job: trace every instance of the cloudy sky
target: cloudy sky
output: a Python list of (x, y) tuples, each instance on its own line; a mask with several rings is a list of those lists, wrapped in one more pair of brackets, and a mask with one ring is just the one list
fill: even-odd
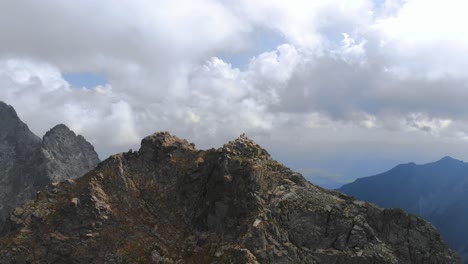
[(325, 178), (343, 182), (384, 171), (399, 163), (414, 161), (418, 163), (433, 161), (447, 155), (468, 161), (468, 29), (467, 2), (462, 0), (325, 0), (321, 1), (277, 0), (181, 0), (134, 1), (87, 0), (73, 1), (49, 0), (35, 1), (0, 1), (0, 100), (14, 106), (20, 116), (36, 134), (42, 135), (57, 123), (64, 123), (93, 143), (102, 158), (114, 153), (138, 148), (141, 138), (156, 131), (165, 130), (196, 143), (199, 148), (217, 147), (244, 132), (267, 149), (278, 160), (318, 182)]

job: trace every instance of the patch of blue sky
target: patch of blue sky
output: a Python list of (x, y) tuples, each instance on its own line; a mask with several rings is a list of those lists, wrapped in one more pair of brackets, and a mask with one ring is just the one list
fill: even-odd
[(233, 52), (224, 52), (217, 55), (220, 59), (230, 64), (234, 67), (243, 70), (246, 68), (249, 62), (253, 57), (257, 56), (262, 53), (272, 51), (276, 49), (280, 45), (286, 43), (286, 41), (279, 33), (268, 30), (258, 30), (251, 36), (252, 43), (246, 50)]
[(73, 73), (69, 72), (71, 73), (66, 73), (62, 74), (63, 78), (73, 87), (78, 88), (82, 88), (84, 87), (89, 89), (100, 85), (105, 85), (108, 83), (108, 79), (105, 75), (89, 72), (75, 72)]
[(343, 32), (344, 33), (346, 32), (329, 31), (325, 31), (324, 30), (323, 35), (326, 39), (328, 42), (328, 43), (332, 45), (332, 47), (340, 46), (341, 45), (344, 38)]
[(374, 0), (375, 6), (380, 9), (384, 7), (385, 5), (386, 0)]

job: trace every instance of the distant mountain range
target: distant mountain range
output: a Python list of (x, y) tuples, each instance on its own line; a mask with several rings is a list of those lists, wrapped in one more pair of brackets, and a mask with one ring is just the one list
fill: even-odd
[(347, 184), (338, 189), (342, 192), (387, 208), (401, 208), (424, 218), (432, 223), (440, 232), (452, 248), (458, 251), (466, 263), (468, 263), (468, 230), (465, 226), (468, 222), (468, 163), (449, 157), (445, 157), (436, 162), (420, 165), (414, 163), (402, 164), (384, 173), (373, 176), (358, 179), (352, 183)]
[(13, 107), (0, 101), (0, 230), (5, 228), (4, 223), (13, 209), (26, 201), (35, 197), (36, 193), (50, 183), (76, 178), (95, 167), (100, 160), (92, 145), (81, 136), (76, 134), (63, 124), (56, 126), (46, 133), (42, 139), (32, 133), (26, 124), (21, 121)]

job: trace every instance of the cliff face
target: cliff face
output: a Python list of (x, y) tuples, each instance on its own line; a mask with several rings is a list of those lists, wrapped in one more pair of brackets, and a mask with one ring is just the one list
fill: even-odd
[(41, 139), (32, 133), (28, 128), (18, 117), (14, 109), (10, 106), (0, 102), (0, 231), (3, 223), (13, 208), (33, 196), (40, 186), (42, 187), (49, 183), (42, 177), (37, 172), (40, 167), (42, 162), (40, 153), (41, 145)]
[(27, 126), (21, 121), (12, 107), (0, 101), (0, 231), (4, 226), (4, 222), (13, 209), (26, 201), (35, 197), (36, 192), (52, 182), (81, 176), (86, 172), (95, 167), (99, 160), (93, 147), (81, 136), (77, 136), (64, 125), (57, 126), (49, 131), (42, 140), (31, 132)]
[(266, 151), (243, 135), (219, 149), (200, 151), (186, 141), (163, 132), (154, 134), (144, 139), (139, 151), (114, 155), (80, 178), (50, 185), (37, 195), (37, 199), (16, 209), (9, 221), (10, 232), (0, 239), (0, 263), (271, 263), (459, 263), (459, 259), (445, 244), (432, 226), (420, 218), (395, 209), (381, 209), (333, 191), (328, 191), (308, 183), (301, 175), (290, 170), (272, 159)]

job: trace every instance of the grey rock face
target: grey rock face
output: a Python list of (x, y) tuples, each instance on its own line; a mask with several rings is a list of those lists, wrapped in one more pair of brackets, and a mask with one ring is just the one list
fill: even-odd
[(381, 209), (368, 203), (359, 201), (338, 192), (326, 190), (308, 183), (303, 177), (273, 160), (265, 150), (243, 135), (219, 149), (197, 150), (194, 145), (162, 131), (145, 138), (139, 151), (114, 155), (81, 178), (47, 186), (34, 201), (30, 201), (14, 212), (10, 219), (12, 230), (0, 239), (0, 263), (66, 263), (304, 263), (336, 264), (397, 263), (460, 263), (460, 259), (445, 244), (432, 225), (422, 219), (398, 209)]
[(77, 135), (63, 124), (60, 124), (48, 131), (43, 138), (42, 145), (42, 154), (44, 155), (46, 163), (46, 172), (50, 179), (55, 182), (75, 178), (84, 174), (97, 165), (100, 161), (96, 152), (91, 144), (85, 140), (83, 136)]
[(41, 139), (32, 133), (28, 128), (18, 117), (14, 108), (0, 101), (0, 230), (3, 222), (15, 206), (19, 205), (19, 201), (23, 202), (27, 199), (33, 197), (38, 188), (50, 183), (43, 180), (44, 175), (38, 174), (42, 163), (40, 152), (41, 144)]
[(27, 200), (35, 197), (36, 192), (52, 182), (79, 177), (94, 167), (99, 161), (93, 147), (81, 136), (77, 136), (64, 125), (59, 125), (48, 132), (42, 140), (31, 132), (27, 126), (21, 121), (12, 107), (0, 101), (0, 230), (4, 229), (4, 222), (13, 209)]

